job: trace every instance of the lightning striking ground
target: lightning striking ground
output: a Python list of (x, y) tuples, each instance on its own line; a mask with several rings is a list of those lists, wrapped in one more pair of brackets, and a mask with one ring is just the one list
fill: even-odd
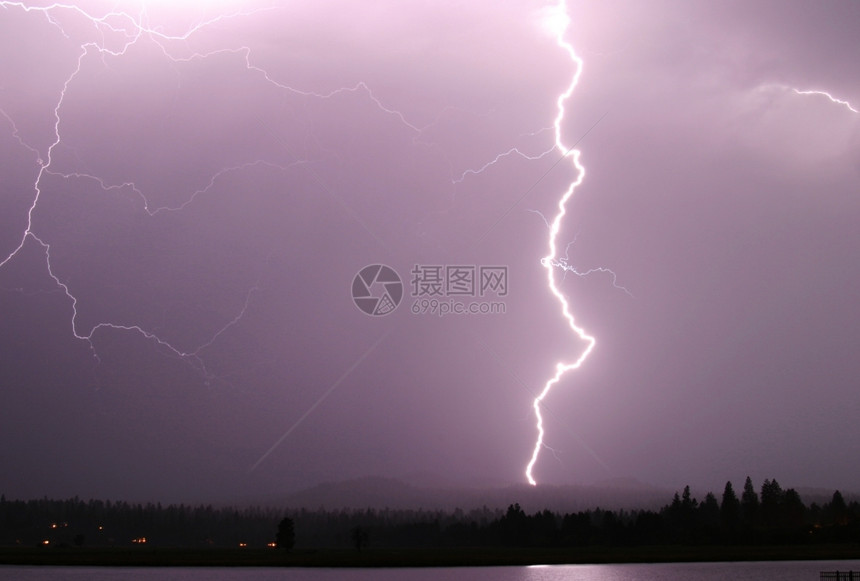
[(557, 33), (556, 40), (558, 46), (568, 54), (575, 67), (575, 71), (568, 87), (556, 100), (557, 114), (553, 124), (555, 131), (555, 148), (565, 157), (570, 157), (577, 176), (560, 198), (557, 205), (557, 213), (549, 224), (548, 253), (541, 261), (547, 272), (547, 280), (550, 291), (561, 304), (562, 314), (573, 333), (587, 345), (577, 358), (570, 362), (557, 362), (555, 373), (545, 384), (541, 392), (532, 402), (536, 418), (537, 437), (531, 457), (525, 469), (526, 480), (533, 486), (538, 484), (532, 473), (541, 451), (545, 447), (544, 440), (545, 431), (541, 411), (541, 405), (552, 389), (561, 379), (566, 372), (579, 368), (587, 358), (596, 345), (596, 339), (577, 325), (567, 300), (558, 287), (556, 281), (556, 264), (561, 264), (557, 247), (557, 241), (562, 222), (567, 212), (567, 205), (577, 187), (583, 182), (585, 175), (585, 168), (580, 162), (581, 151), (566, 146), (563, 141), (561, 126), (565, 117), (565, 104), (577, 86), (583, 67), (583, 61), (576, 53), (571, 45), (563, 37), (569, 23), (565, 2), (561, 1), (556, 9), (563, 18), (555, 27)]

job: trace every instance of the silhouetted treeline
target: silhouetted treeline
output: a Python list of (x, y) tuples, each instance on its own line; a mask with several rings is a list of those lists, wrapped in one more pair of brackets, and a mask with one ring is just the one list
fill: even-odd
[(794, 489), (782, 489), (776, 480), (766, 480), (757, 491), (748, 477), (739, 493), (729, 481), (719, 496), (709, 492), (701, 501), (692, 497), (689, 487), (674, 495), (670, 503), (659, 510), (608, 511), (599, 508), (561, 515), (547, 510), (529, 515), (514, 503), (506, 511), (484, 508), (468, 511), (367, 509), (363, 510), (288, 510), (272, 508), (216, 508), (209, 506), (138, 504), (80, 499), (13, 501), (0, 497), (0, 545), (49, 546), (65, 545), (107, 546), (111, 545), (261, 547), (274, 543), (279, 532), (284, 539), (284, 520), (292, 521), (295, 547), (487, 547), (492, 546), (559, 547), (662, 545), (725, 545), (786, 544), (860, 541), (860, 503), (847, 503), (838, 490), (827, 503), (806, 506)]
[(284, 515), (282, 510), (254, 508), (241, 509), (204, 506), (141, 504), (95, 500), (84, 501), (79, 499), (12, 501), (0, 496), (0, 545), (47, 545), (124, 546), (136, 544), (162, 546), (237, 546), (241, 543), (262, 546), (274, 541), (278, 523)]
[(512, 505), (495, 526), (498, 530), (498, 540), (501, 544), (520, 546), (601, 546), (671, 545), (782, 544), (860, 541), (860, 504), (853, 502), (847, 505), (840, 492), (835, 491), (830, 501), (821, 506), (814, 503), (807, 507), (794, 489), (783, 490), (776, 480), (765, 480), (759, 494), (748, 477), (739, 498), (731, 482), (727, 483), (719, 499), (711, 492), (700, 501), (692, 497), (689, 487), (675, 494), (671, 502), (658, 511), (605, 511), (598, 509), (559, 516), (547, 511), (528, 516), (516, 505)]

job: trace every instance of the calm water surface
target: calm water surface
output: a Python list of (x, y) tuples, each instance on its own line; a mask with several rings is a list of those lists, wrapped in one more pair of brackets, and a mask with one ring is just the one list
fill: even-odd
[(27, 581), (67, 580), (78, 581), (147, 581), (154, 580), (177, 581), (268, 581), (272, 580), (301, 581), (429, 581), (437, 580), (458, 581), (661, 581), (673, 580), (694, 581), (818, 581), (820, 571), (847, 570), (860, 571), (860, 560), (848, 561), (802, 561), (780, 562), (637, 564), (613, 565), (564, 565), (560, 566), (393, 569), (315, 569), (287, 568), (140, 568), (37, 567), (0, 566), (0, 579)]

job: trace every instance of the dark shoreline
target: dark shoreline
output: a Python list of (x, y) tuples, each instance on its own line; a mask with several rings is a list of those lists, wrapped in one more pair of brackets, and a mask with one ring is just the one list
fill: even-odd
[(705, 547), (665, 546), (619, 548), (595, 547), (544, 549), (533, 548), (443, 548), (403, 549), (369, 548), (360, 552), (353, 549), (299, 549), (286, 553), (274, 549), (224, 548), (200, 549), (178, 548), (26, 548), (14, 547), (0, 548), (0, 565), (177, 567), (182, 566), (205, 567), (446, 567), (473, 566), (521, 566), (534, 565), (755, 561), (860, 559), (860, 543), (832, 545), (752, 546), (711, 546)]

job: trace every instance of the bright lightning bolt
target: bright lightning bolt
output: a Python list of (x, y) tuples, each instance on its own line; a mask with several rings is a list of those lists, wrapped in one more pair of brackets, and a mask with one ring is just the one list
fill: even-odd
[(529, 483), (533, 486), (537, 484), (533, 474), (533, 469), (538, 459), (541, 449), (545, 447), (543, 419), (540, 409), (543, 401), (566, 372), (580, 367), (596, 345), (596, 339), (576, 324), (568, 303), (556, 283), (556, 265), (561, 264), (557, 248), (557, 240), (562, 221), (567, 212), (567, 205), (575, 190), (584, 181), (585, 169), (580, 160), (580, 151), (568, 147), (563, 143), (561, 126), (565, 116), (565, 103), (569, 99), (578, 83), (581, 74), (583, 63), (570, 44), (563, 38), (568, 23), (566, 3), (562, 0), (557, 7), (553, 21), (553, 28), (558, 46), (568, 54), (576, 69), (568, 88), (557, 97), (557, 115), (554, 122), (555, 136), (555, 148), (566, 157), (570, 155), (577, 176), (561, 197), (557, 206), (558, 210), (553, 219), (549, 224), (548, 255), (542, 259), (541, 263), (546, 270), (549, 289), (561, 304), (563, 316), (571, 329), (587, 346), (573, 362), (557, 362), (555, 375), (547, 381), (539, 395), (532, 401), (536, 418), (537, 438), (532, 455), (525, 469), (525, 475)]
[(795, 88), (793, 90), (796, 94), (803, 95), (820, 95), (829, 99), (832, 103), (842, 105), (855, 114), (860, 112), (852, 106), (850, 102), (835, 97), (828, 92), (817, 90), (806, 90), (802, 91)]

